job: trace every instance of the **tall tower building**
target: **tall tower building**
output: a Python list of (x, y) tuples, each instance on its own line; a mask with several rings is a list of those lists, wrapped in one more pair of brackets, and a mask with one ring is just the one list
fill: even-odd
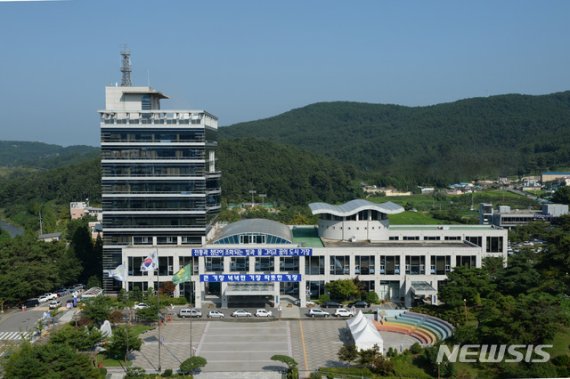
[[(218, 119), (204, 110), (162, 110), (160, 102), (168, 97), (151, 87), (131, 86), (130, 53), (122, 51), (123, 61), (121, 86), (106, 87), (105, 109), (100, 112), (103, 227), (104, 242), (103, 251), (103, 270), (112, 270), (121, 265), (132, 270), (122, 253), (123, 247), (140, 245), (159, 248), (163, 245), (202, 245), (220, 208), (220, 173), (216, 168), (216, 155)], [(105, 292), (117, 292), (121, 287), (121, 283), (105, 276), (103, 283)]]

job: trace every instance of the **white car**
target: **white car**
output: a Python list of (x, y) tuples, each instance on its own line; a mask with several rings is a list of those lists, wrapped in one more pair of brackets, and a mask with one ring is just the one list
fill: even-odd
[(220, 312), (221, 311), (211, 310), (213, 311), (209, 311), (207, 317), (210, 318), (223, 318), (225, 317), (224, 313)]
[(308, 313), (309, 317), (330, 317), (330, 313), (318, 308), (311, 308)]
[(136, 310), (140, 309), (144, 309), (149, 307), (149, 305), (145, 303), (138, 303), (136, 304), (135, 304), (133, 308)]
[(52, 299), (50, 295), (49, 297), (49, 294), (44, 294), (40, 296), (39, 295), (38, 300), (41, 304), (42, 303), (46, 302)]
[(197, 318), (202, 317), (202, 312), (199, 310), (197, 309), (183, 308), (179, 310), (178, 317), (182, 318), (186, 318), (188, 317), (193, 318)]
[(345, 308), (337, 308), (334, 314), (335, 317), (352, 317), (354, 316), (352, 312)]
[(58, 300), (51, 300), (49, 304), (49, 309), (56, 309), (60, 307), (61, 305), (60, 301)]
[(272, 317), (272, 311), (268, 311), (264, 309), (257, 309), (256, 313), (255, 314), (256, 317)]
[(247, 311), (242, 309), (239, 309), (235, 311), (230, 315), (233, 317), (252, 317), (252, 315), (251, 313)]

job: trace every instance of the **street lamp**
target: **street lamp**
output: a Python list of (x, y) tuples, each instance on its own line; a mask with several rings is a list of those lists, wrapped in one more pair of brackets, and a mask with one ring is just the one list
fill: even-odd
[(463, 302), (464, 300), (464, 307), (465, 321), (467, 324), (467, 307), (466, 305), (467, 301), (464, 297)]
[(254, 199), (254, 194), (256, 194), (256, 190), (249, 190), (249, 192), (251, 195), (251, 207), (253, 208), (255, 206)]

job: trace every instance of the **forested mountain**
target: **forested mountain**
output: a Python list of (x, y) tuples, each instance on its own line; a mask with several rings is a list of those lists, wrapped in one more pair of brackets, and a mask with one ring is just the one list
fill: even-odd
[(96, 203), (100, 202), (101, 194), (99, 157), (97, 153), (97, 158), (85, 160), (78, 163), (56, 168), (31, 172), (17, 170), (6, 176), (0, 176), (0, 206), (5, 216), (14, 222), (25, 227), (30, 230), (38, 230), (38, 217), (41, 210), (44, 227), (44, 232), (53, 232), (59, 219), (69, 219), (69, 201), (83, 201), (87, 198)]
[(249, 197), (249, 190), (255, 190), (259, 194), (267, 194), (268, 201), (286, 204), (306, 205), (312, 201), (343, 202), (358, 196), (353, 181), (355, 177), (355, 170), (348, 165), (329, 158), (317, 156), (311, 153), (295, 148), (266, 141), (262, 142), (249, 139), (239, 139), (220, 142), (218, 150), (219, 166), (222, 172), (222, 196), (229, 201), (246, 201)]
[(80, 145), (65, 147), (37, 142), (7, 141), (0, 141), (0, 167), (50, 168), (59, 167), (84, 159), (95, 158), (99, 153), (99, 148), (90, 146)]
[[(254, 141), (236, 139), (220, 143), (218, 151), (218, 167), (222, 172), (222, 187), (223, 199), (230, 202), (243, 202), (249, 199), (249, 190), (254, 189), (260, 194), (267, 194), (267, 201), (284, 205), (295, 205), (306, 206), (309, 201), (320, 201), (335, 202), (346, 201), (357, 196), (357, 189), (354, 184), (355, 170), (348, 165), (289, 146), (269, 142), (261, 143)], [(101, 198), (100, 163), (98, 157), (51, 169), (37, 169), (32, 172), (24, 170), (13, 170), (10, 174), (0, 177), (0, 208), (8, 219), (31, 230), (37, 230), (39, 223), (39, 212), (42, 212), (44, 232), (51, 232), (64, 229), (60, 222), (69, 218), (69, 201), (82, 201), (88, 198), (95, 204), (99, 203)]]
[(453, 181), (466, 180), (474, 177), (523, 174), (570, 165), (570, 91), (542, 96), (506, 95), (468, 99), (455, 102), (424, 107), (415, 107), (347, 102), (315, 103), (271, 118), (234, 125), (220, 129), (220, 139), (250, 138), (287, 144), (353, 164), (363, 170), (365, 176), (377, 178), (381, 182), (410, 187), (418, 183), (443, 185)]

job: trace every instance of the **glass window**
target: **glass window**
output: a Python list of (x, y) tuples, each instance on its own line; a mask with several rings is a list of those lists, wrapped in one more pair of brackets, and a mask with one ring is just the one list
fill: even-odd
[(350, 273), (349, 266), (350, 265), (349, 260), (349, 256), (331, 256), (330, 259), (330, 274), (333, 275), (347, 275)]
[(380, 274), (393, 275), (400, 275), (400, 256), (380, 256)]
[(192, 266), (192, 273), (196, 276), (199, 272), (199, 265), (198, 267), (199, 258), (197, 257), (193, 257), (185, 256), (183, 257), (179, 257), (179, 267), (181, 268), (188, 264), (188, 263), (192, 263), (191, 268)]
[(280, 271), (283, 272), (298, 273), (299, 271), (299, 257), (280, 257)]
[(324, 256), (308, 256), (310, 257), (305, 257), (305, 274), (308, 275), (324, 275)]
[(456, 256), (456, 266), (476, 267), (476, 256)]
[(406, 274), (415, 275), (421, 275), (425, 274), (425, 256), (406, 256)]
[(433, 274), (439, 275), (443, 275), (447, 274), (450, 270), (450, 266), (451, 258), (450, 256), (431, 256), (430, 273)]
[(231, 257), (230, 264), (230, 271), (237, 272), (245, 272), (249, 271), (249, 257)]
[(375, 256), (355, 256), (355, 275), (368, 275), (375, 274), (374, 266), (375, 260)]
[(307, 289), (306, 287), (307, 294), (307, 298), (310, 299), (318, 299), (321, 295), (325, 294), (325, 285), (324, 281), (307, 281)]
[(133, 276), (142, 276), (143, 274), (140, 269), (141, 265), (142, 265), (143, 257), (128, 257), (128, 275)]
[(486, 237), (486, 252), (490, 252), (493, 253), (498, 252), (502, 252), (503, 250), (503, 237)]
[(205, 271), (210, 272), (223, 272), (224, 269), (223, 264), (223, 257), (205, 257)]
[(274, 271), (274, 258), (272, 257), (256, 257), (255, 260), (255, 271), (258, 272), (270, 272)]
[(172, 256), (168, 256), (164, 257), (159, 256), (159, 275), (163, 276), (168, 275), (172, 275), (174, 274), (173, 269), (173, 258)]

